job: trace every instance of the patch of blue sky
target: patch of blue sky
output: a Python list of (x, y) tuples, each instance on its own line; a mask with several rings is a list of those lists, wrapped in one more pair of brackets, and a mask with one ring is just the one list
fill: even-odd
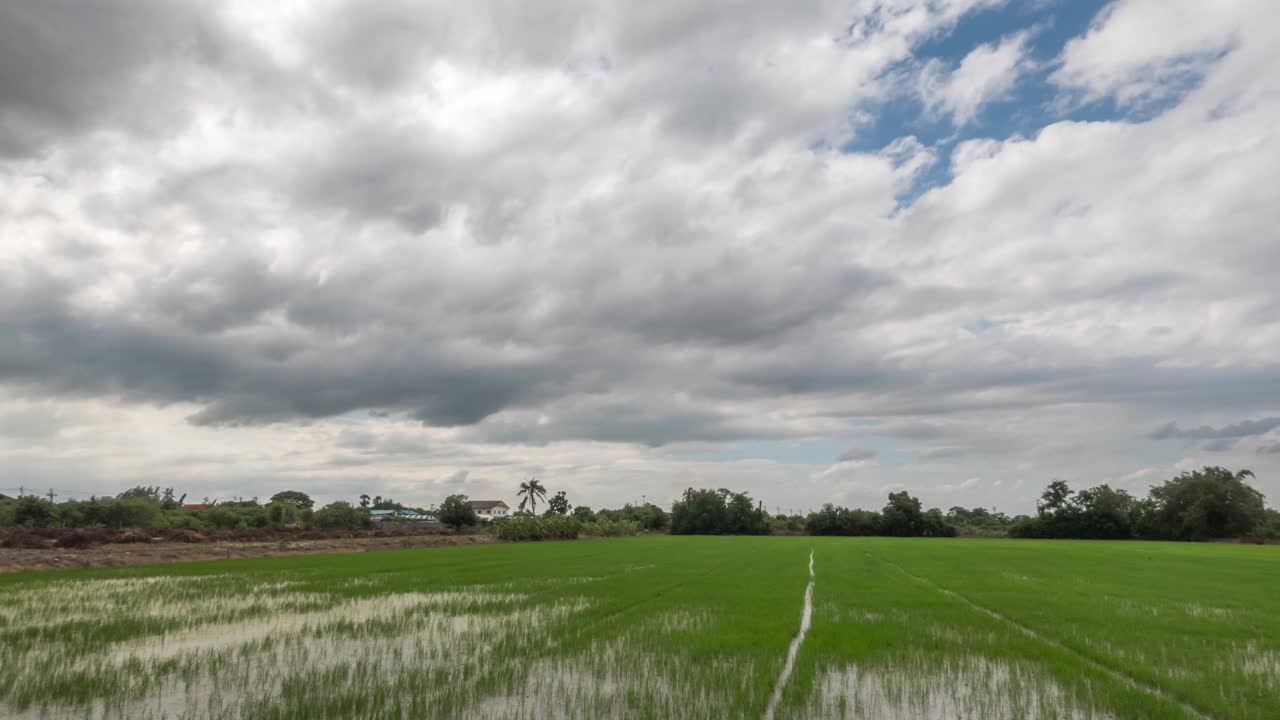
[[(1194, 72), (1171, 80), (1174, 84), (1153, 100), (1121, 106), (1113, 97), (1088, 98), (1070, 97), (1049, 80), (1066, 45), (1072, 39), (1083, 35), (1109, 4), (1109, 0), (1050, 0), (1039, 2), (1011, 2), (969, 13), (954, 27), (923, 42), (910, 59), (889, 70), (887, 76), (900, 78), (900, 86), (879, 104), (852, 109), (854, 115), (864, 120), (856, 126), (854, 137), (840, 149), (845, 152), (881, 152), (900, 138), (912, 136), (935, 154), (935, 163), (924, 169), (899, 196), (899, 209), (909, 206), (930, 189), (946, 185), (952, 180), (951, 154), (957, 143), (982, 138), (1005, 140), (1015, 137), (1034, 137), (1044, 128), (1056, 122), (1146, 121), (1168, 110), (1196, 85), (1202, 76)], [(1026, 54), (1031, 65), (1009, 92), (984, 104), (972, 119), (957, 126), (949, 115), (926, 108), (915, 87), (915, 77), (925, 64), (936, 61), (953, 71), (972, 50), (984, 44), (994, 44), (1019, 32), (1027, 32)]]
[(1008, 326), (1016, 325), (1020, 322), (1017, 318), (995, 319), (983, 317), (962, 327), (973, 334), (982, 334)]

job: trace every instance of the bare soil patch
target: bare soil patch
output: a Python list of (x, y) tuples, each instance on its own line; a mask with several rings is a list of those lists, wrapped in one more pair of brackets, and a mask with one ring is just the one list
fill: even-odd
[(442, 528), (376, 528), (368, 531), (303, 529), (201, 530), (172, 529), (152, 530), (86, 529), (43, 529), (3, 531), (0, 535), (0, 572), (66, 568), (101, 567), (317, 553), (333, 553), (435, 547), (496, 542), (490, 533), (455, 534)]

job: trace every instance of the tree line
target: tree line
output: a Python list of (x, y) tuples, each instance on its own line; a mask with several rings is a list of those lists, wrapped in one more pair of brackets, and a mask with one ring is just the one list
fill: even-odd
[(1185, 472), (1150, 489), (1146, 498), (1140, 498), (1105, 484), (1077, 491), (1061, 480), (1052, 481), (1040, 496), (1035, 517), (1020, 518), (1008, 531), (1011, 537), (1034, 538), (1187, 540), (1244, 539), (1267, 540), (1280, 539), (1280, 512), (1265, 507), (1263, 494), (1248, 484), (1245, 479), (1255, 477), (1250, 470), (1233, 471), (1217, 466), (1207, 466), (1199, 470)]
[[(880, 511), (841, 507), (830, 503), (806, 515), (771, 515), (747, 493), (723, 489), (689, 488), (667, 510), (653, 503), (629, 504), (615, 510), (572, 505), (565, 490), (551, 494), (537, 478), (521, 482), (517, 495), (522, 499), (513, 518), (497, 520), (494, 531), (508, 539), (538, 539), (585, 535), (614, 536), (646, 532), (691, 535), (748, 535), (793, 534), (849, 536), (950, 537), (958, 535), (1027, 538), (1206, 540), (1229, 538), (1280, 540), (1280, 512), (1265, 507), (1263, 495), (1247, 483), (1254, 473), (1211, 466), (1182, 474), (1151, 488), (1146, 498), (1104, 484), (1077, 491), (1061, 480), (1052, 481), (1038, 499), (1036, 515), (1011, 516), (982, 508), (923, 509), (920, 500), (906, 491), (891, 492)], [(173, 489), (139, 485), (116, 496), (54, 502), (36, 496), (0, 497), (0, 527), (246, 529), (290, 526), (358, 529), (371, 527), (371, 509), (415, 510), (457, 530), (482, 523), (465, 494), (450, 495), (438, 507), (414, 508), (387, 497), (361, 495), (358, 504), (339, 500), (317, 509), (310, 495), (296, 490), (279, 491), (263, 504), (256, 499), (188, 504)]]
[[(565, 491), (559, 491), (548, 499), (548, 489), (536, 477), (520, 483), (517, 494), (521, 500), (513, 517), (493, 519), (494, 532), (501, 539), (514, 540), (570, 539), (582, 535), (612, 537), (637, 534), (641, 532), (666, 532), (670, 526), (670, 514), (651, 502), (638, 505), (627, 504), (623, 508), (595, 510), (586, 505), (572, 506)], [(467, 526), (475, 526), (481, 522), (466, 495), (456, 494), (446, 498), (435, 513), (440, 522), (457, 530)], [(537, 511), (540, 500), (546, 507), (540, 516)]]
[(174, 489), (155, 486), (136, 486), (114, 496), (92, 497), (86, 500), (72, 499), (57, 503), (32, 495), (0, 499), (0, 527), (53, 528), (123, 528), (241, 529), (295, 526), (357, 529), (370, 527), (369, 511), (340, 500), (315, 510), (312, 498), (302, 491), (288, 490), (276, 493), (265, 504), (256, 499), (184, 504), (187, 495), (178, 496)]

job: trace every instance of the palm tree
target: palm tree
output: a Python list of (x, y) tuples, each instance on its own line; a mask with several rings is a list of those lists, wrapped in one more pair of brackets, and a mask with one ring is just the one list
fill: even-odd
[(524, 496), (519, 505), (519, 509), (522, 513), (528, 504), (532, 513), (536, 514), (536, 507), (539, 499), (546, 500), (546, 490), (536, 478), (532, 478), (527, 481), (520, 484), (520, 489), (517, 496)]

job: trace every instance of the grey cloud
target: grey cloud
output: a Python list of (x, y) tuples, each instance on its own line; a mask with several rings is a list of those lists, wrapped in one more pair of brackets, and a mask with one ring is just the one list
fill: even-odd
[(183, 73), (193, 67), (234, 66), (247, 62), (207, 4), (150, 0), (135, 2), (51, 0), (37, 3), (4, 3), (0, 8), (0, 154), (21, 156), (36, 153), (46, 144), (100, 127), (142, 132), (171, 129), (186, 122), (196, 90)]
[(68, 420), (55, 410), (41, 407), (28, 407), (11, 410), (0, 411), (0, 440), (7, 438), (23, 440), (37, 440), (58, 434), (67, 425)]
[(1215, 428), (1207, 425), (1194, 428), (1182, 428), (1175, 422), (1168, 423), (1157, 428), (1148, 435), (1152, 439), (1165, 439), (1178, 438), (1196, 440), (1235, 440), (1241, 438), (1266, 434), (1272, 430), (1280, 427), (1280, 417), (1270, 417), (1261, 419), (1244, 421)]
[[(296, 200), (324, 212), (344, 211), (357, 219), (393, 219), (408, 232), (418, 234), (436, 226), (443, 217), (444, 203), (450, 196), (448, 188), (468, 175), (463, 159), (406, 132), (397, 132), (387, 128), (355, 124), (330, 141), (328, 152), (308, 157), (296, 168), (290, 181), (296, 184)], [(453, 197), (461, 195), (455, 186)]]
[(726, 256), (714, 265), (692, 271), (678, 269), (645, 285), (627, 288), (622, 295), (615, 294), (601, 314), (600, 322), (609, 328), (627, 328), (654, 342), (707, 342), (730, 345), (750, 345), (803, 330), (814, 321), (833, 316), (866, 295), (891, 283), (887, 276), (858, 267), (806, 267), (803, 277), (788, 277), (770, 271), (770, 266), (755, 259)]
[[(0, 156), (0, 222), (0, 384), (38, 401), (86, 398), (108, 417), (120, 404), (191, 405), (190, 423), (265, 438), (264, 423), (312, 423), (307, 433), (358, 425), (305, 463), (308, 470), (364, 461), (436, 479), (458, 467), (568, 467), (561, 453), (597, 454), (600, 481), (688, 473), (676, 455), (602, 444), (660, 446), (801, 438), (897, 437), (921, 459), (979, 466), (954, 477), (999, 478), (997, 464), (1072, 462), (1099, 476), (1119, 475), (1120, 442), (1170, 417), (1264, 417), (1220, 428), (1160, 429), (1207, 451), (1263, 434), (1280, 404), (1275, 291), (1274, 101), (1263, 93), (1218, 118), (1194, 103), (1153, 123), (1059, 122), (1025, 138), (963, 142), (952, 155), (952, 177), (917, 199), (912, 168), (940, 151), (903, 138), (883, 152), (835, 153), (892, 95), (894, 72), (923, 37), (936, 37), (979, 1), (871, 3), (541, 3), (342, 3), (282, 22), (263, 15), (249, 28), (238, 9), (202, 4), (56, 1), (0, 8)], [(1236, 97), (1231, 76), (1265, 89), (1272, 75), (1245, 68), (1204, 82), (1216, 105)], [(977, 319), (1012, 321), (984, 333), (965, 332)], [(1140, 239), (1162, 237), (1162, 253), (1152, 254)], [(760, 488), (780, 469), (761, 463)], [(223, 438), (211, 430), (180, 433), (184, 438)], [(657, 468), (609, 466), (620, 457)]]
[(437, 481), (438, 484), (455, 485), (466, 484), (469, 474), (469, 470), (459, 470)]
[(959, 447), (939, 447), (922, 450), (916, 452), (917, 457), (923, 460), (945, 460), (961, 458), (968, 454), (968, 449)]
[(618, 397), (590, 397), (566, 400), (546, 405), (545, 414), (526, 413), (494, 416), (467, 430), (467, 438), (474, 441), (542, 445), (563, 440), (634, 443), (655, 447), (678, 443), (719, 442), (786, 437), (795, 431), (788, 428), (753, 422), (735, 413), (722, 411), (710, 405), (683, 400), (668, 393), (656, 393), (652, 396)]
[(851, 446), (840, 453), (836, 462), (846, 462), (868, 460), (875, 458), (877, 453), (875, 449), (858, 446)]
[(1204, 450), (1210, 452), (1226, 452), (1231, 450), (1237, 444), (1238, 440), (1234, 438), (1223, 438), (1204, 442), (1199, 446)]
[(71, 288), (53, 281), (18, 292), (0, 286), (0, 297), (11, 300), (0, 313), (0, 332), (18, 341), (0, 346), (0, 379), (71, 395), (114, 395), (152, 403), (195, 402), (205, 406), (190, 419), (201, 425), (257, 424), (299, 418), (319, 418), (365, 408), (394, 408), (411, 412), (422, 422), (441, 425), (469, 424), (510, 405), (534, 399), (572, 370), (552, 362), (533, 363), (502, 358), (500, 352), (477, 355), (472, 350), (450, 349), (424, 338), (417, 349), (390, 351), (405, 337), (367, 333), (342, 352), (334, 352), (333, 340), (310, 338), (304, 349), (283, 358), (269, 351), (255, 352), (252, 338), (190, 333), (152, 317), (141, 320), (90, 314), (67, 305)]

